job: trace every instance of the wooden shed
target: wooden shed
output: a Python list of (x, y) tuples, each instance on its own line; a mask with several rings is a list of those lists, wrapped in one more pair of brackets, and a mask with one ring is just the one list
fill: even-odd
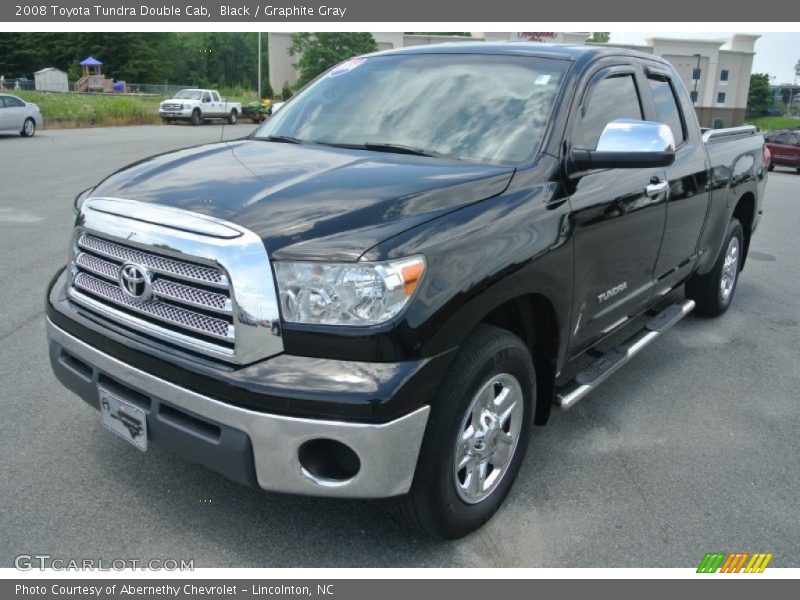
[(49, 67), (40, 70), (34, 73), (35, 88), (37, 91), (60, 92), (69, 92), (68, 74), (54, 67)]

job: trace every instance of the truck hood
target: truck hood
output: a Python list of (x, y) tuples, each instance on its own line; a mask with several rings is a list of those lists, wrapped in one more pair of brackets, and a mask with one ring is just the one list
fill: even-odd
[(160, 155), (130, 165), (108, 177), (95, 188), (91, 196), (123, 198), (193, 211), (229, 221), (253, 231), (262, 237), (271, 257), (298, 259), (355, 260), (373, 246), (412, 227), (445, 213), (501, 193), (507, 186), (514, 172), (511, 167), (477, 165), (458, 161), (416, 156), (252, 140), (205, 145)]

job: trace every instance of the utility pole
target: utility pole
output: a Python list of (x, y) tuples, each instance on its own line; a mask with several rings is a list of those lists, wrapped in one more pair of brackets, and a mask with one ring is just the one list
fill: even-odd
[(258, 32), (258, 44), (257, 71), (258, 69), (257, 78), (257, 97), (260, 105), (262, 91), (261, 80), (262, 71), (261, 64), (262, 49), (261, 42), (261, 32)]
[(693, 77), (694, 81), (694, 87), (693, 92), (694, 100), (694, 104), (697, 105), (698, 96), (697, 91), (698, 84), (700, 76), (701, 54), (693, 54), (697, 59), (697, 65), (695, 70), (698, 74), (697, 79)]

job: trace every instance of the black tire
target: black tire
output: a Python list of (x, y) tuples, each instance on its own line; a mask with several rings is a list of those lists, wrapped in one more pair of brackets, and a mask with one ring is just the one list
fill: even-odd
[(771, 163), (768, 168), (768, 171), (772, 172), (772, 170), (773, 172), (775, 167), (774, 163)]
[[(687, 296), (696, 302), (696, 312), (709, 317), (716, 317), (724, 313), (730, 305), (735, 293), (744, 254), (744, 242), (743, 229), (738, 219), (734, 217), (729, 224), (724, 242), (713, 268), (710, 272), (704, 275), (695, 275), (686, 283), (686, 290)], [(737, 249), (732, 271), (726, 268), (726, 258), (730, 263), (731, 244), (735, 244)], [(733, 277), (732, 284), (728, 286), (723, 286), (723, 277)]]
[(237, 121), (237, 112), (234, 108), (230, 113), (227, 119), (228, 124), (233, 125), (235, 125)]
[(200, 125), (201, 124), (203, 120), (200, 112), (199, 109), (195, 109), (192, 114), (190, 120), (191, 125), (196, 126)]
[[(534, 366), (528, 348), (518, 337), (507, 331), (493, 326), (480, 325), (469, 337), (450, 366), (431, 405), (431, 410), (410, 493), (394, 500), (395, 511), (406, 523), (425, 534), (452, 539), (463, 537), (482, 526), (499, 508), (512, 486), (528, 446), (536, 403), (536, 379)], [(466, 502), (457, 487), (462, 471), (455, 471), (456, 442), (467, 431), (464, 426), (471, 427), (468, 415), (480, 389), (496, 390), (500, 379), (510, 380), (515, 378), (520, 385), (514, 397), (521, 398), (522, 411), (507, 420), (518, 419), (516, 443), (511, 448), (505, 467), (497, 471), (496, 480), (485, 498), (473, 503)], [(501, 447), (499, 442), (486, 436), (486, 446)]]
[(797, 167), (796, 170), (797, 173), (800, 174), (800, 167)]
[(33, 137), (36, 131), (36, 125), (34, 119), (28, 117), (24, 122), (22, 128), (20, 132), (20, 136), (25, 137)]

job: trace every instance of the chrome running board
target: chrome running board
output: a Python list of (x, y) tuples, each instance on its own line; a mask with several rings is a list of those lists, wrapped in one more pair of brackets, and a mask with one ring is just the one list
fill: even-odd
[(646, 324), (644, 329), (638, 333), (625, 343), (608, 352), (591, 365), (576, 375), (574, 379), (556, 394), (555, 402), (557, 406), (563, 410), (569, 409), (587, 394), (620, 368), (644, 348), (694, 309), (696, 303), (692, 300), (686, 299), (667, 308), (655, 316)]

